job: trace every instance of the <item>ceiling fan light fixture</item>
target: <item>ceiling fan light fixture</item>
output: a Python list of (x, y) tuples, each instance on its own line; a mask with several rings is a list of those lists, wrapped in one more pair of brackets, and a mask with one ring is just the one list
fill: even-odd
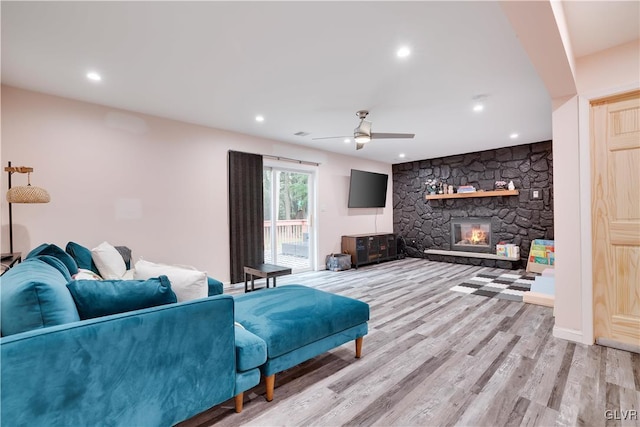
[[(414, 138), (415, 134), (403, 133), (382, 133), (378, 132), (374, 133), (371, 130), (372, 125), (371, 121), (366, 120), (367, 115), (369, 114), (368, 110), (360, 110), (355, 113), (360, 120), (359, 125), (354, 130), (353, 135), (353, 139), (356, 144), (356, 150), (362, 149), (372, 139), (393, 139)], [(334, 137), (326, 137), (312, 138), (312, 140), (327, 139), (334, 139), (341, 138), (346, 143), (350, 143), (350, 138), (346, 136), (336, 136)]]
[(354, 139), (356, 143), (368, 143), (371, 139), (372, 138), (368, 135), (364, 134), (357, 134), (359, 135), (355, 135)]

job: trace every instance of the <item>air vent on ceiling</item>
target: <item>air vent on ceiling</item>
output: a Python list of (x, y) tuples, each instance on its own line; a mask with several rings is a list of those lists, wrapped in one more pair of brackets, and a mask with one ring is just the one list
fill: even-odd
[(299, 136), (308, 136), (310, 133), (302, 131), (300, 131), (295, 133), (294, 134), (294, 135)]

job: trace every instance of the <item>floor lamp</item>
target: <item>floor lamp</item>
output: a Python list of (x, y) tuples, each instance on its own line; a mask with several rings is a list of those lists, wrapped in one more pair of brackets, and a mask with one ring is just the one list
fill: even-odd
[[(30, 180), (30, 175), (33, 171), (33, 167), (27, 167), (23, 166), (17, 167), (12, 167), (10, 160), (5, 170), (8, 174), (8, 190), (6, 195), (6, 199), (8, 203), (9, 213), (9, 225), (10, 247), (10, 253), (14, 253), (13, 246), (13, 234), (12, 211), (12, 203), (46, 203), (50, 202), (50, 196), (45, 189), (31, 185)], [(28, 181), (27, 186), (18, 186), (12, 187), (12, 173), (27, 173)]]

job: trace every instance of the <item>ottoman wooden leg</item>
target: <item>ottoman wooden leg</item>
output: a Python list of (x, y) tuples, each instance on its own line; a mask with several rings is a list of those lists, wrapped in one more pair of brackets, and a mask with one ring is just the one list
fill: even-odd
[(271, 401), (273, 400), (274, 389), (275, 383), (275, 374), (265, 377), (266, 393), (266, 400), (270, 402)]
[(239, 393), (239, 394), (235, 396), (235, 412), (240, 414), (243, 408), (243, 393)]
[(355, 340), (355, 347), (356, 353), (355, 357), (357, 358), (361, 358), (362, 351), (363, 337), (360, 337)]

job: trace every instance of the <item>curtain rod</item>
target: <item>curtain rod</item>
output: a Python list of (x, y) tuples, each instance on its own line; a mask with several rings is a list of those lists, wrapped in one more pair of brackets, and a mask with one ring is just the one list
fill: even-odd
[(284, 157), (269, 155), (262, 155), (264, 159), (265, 158), (281, 161), (285, 161), (290, 162), (307, 165), (315, 166), (319, 166), (321, 164), (320, 163), (305, 161), (294, 159)]

